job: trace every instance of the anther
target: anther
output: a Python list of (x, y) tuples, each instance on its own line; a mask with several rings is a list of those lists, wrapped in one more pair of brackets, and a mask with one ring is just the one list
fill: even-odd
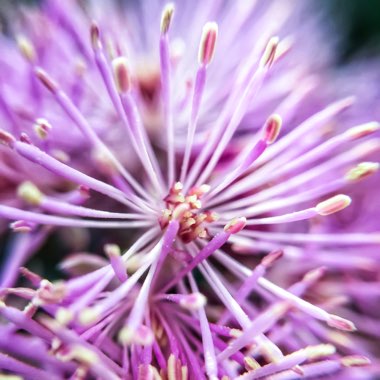
[(282, 119), (279, 115), (275, 114), (269, 117), (266, 122), (264, 128), (264, 135), (263, 139), (265, 140), (268, 145), (272, 144), (277, 138), (280, 132), (282, 124)]
[(244, 364), (247, 371), (256, 370), (261, 367), (259, 363), (253, 358), (251, 357), (244, 357)]
[(349, 206), (351, 203), (351, 198), (346, 195), (340, 194), (318, 204), (315, 208), (318, 214), (324, 216), (332, 214), (342, 210)]
[(80, 194), (83, 198), (88, 199), (90, 196), (90, 188), (86, 186), (82, 185), (81, 184), (78, 188), (78, 190)]
[(323, 357), (332, 355), (336, 352), (336, 348), (333, 345), (329, 344), (318, 344), (320, 345), (306, 347), (304, 350), (305, 350), (309, 359), (317, 359)]
[(371, 162), (362, 162), (355, 167), (350, 170), (346, 173), (345, 178), (352, 181), (360, 180), (369, 176), (373, 174), (378, 171), (379, 167), (379, 163)]
[(168, 30), (169, 30), (172, 19), (174, 12), (174, 4), (172, 3), (168, 3), (164, 8), (162, 13), (161, 20), (161, 32), (163, 35), (167, 34)]
[(61, 359), (66, 360), (70, 360), (73, 358), (87, 365), (92, 365), (96, 363), (99, 359), (96, 353), (84, 347), (79, 345), (76, 345), (71, 347), (69, 352), (67, 355), (67, 359), (65, 359), (65, 356)]
[(23, 276), (36, 287), (39, 287), (42, 280), (42, 278), (37, 274), (24, 267), (21, 267), (19, 270), (22, 276)]
[(224, 231), (229, 232), (227, 233), (235, 234), (241, 231), (245, 226), (247, 221), (245, 217), (241, 217), (239, 218), (235, 218), (230, 221), (224, 228)]
[(16, 41), (17, 39), (17, 44), (20, 51), (24, 58), (30, 62), (34, 62), (36, 57), (36, 55), (34, 47), (29, 39), (24, 36), (17, 36)]
[(69, 309), (68, 308), (60, 307), (57, 311), (55, 315), (55, 318), (60, 324), (65, 326), (66, 325), (72, 321), (74, 317), (74, 313)]
[(364, 356), (358, 355), (354, 355), (350, 356), (347, 356), (340, 359), (341, 364), (345, 367), (361, 366), (365, 366), (371, 364), (371, 363), (370, 359)]
[(327, 323), (330, 327), (337, 328), (337, 329), (351, 332), (356, 331), (356, 328), (353, 322), (343, 318), (336, 315), (331, 314), (328, 319)]
[(15, 232), (19, 232), (26, 233), (30, 232), (34, 229), (35, 225), (29, 222), (23, 220), (20, 220), (13, 222), (10, 224), (10, 228)]
[(324, 275), (326, 271), (326, 267), (318, 267), (320, 268), (313, 269), (308, 272), (304, 275), (302, 280), (308, 283), (312, 284), (316, 282)]
[(260, 62), (260, 66), (263, 67), (268, 67), (268, 68), (273, 64), (276, 53), (277, 47), (279, 43), (279, 38), (277, 37), (272, 37), (268, 42)]
[(129, 91), (131, 87), (131, 81), (130, 74), (128, 66), (128, 63), (126, 58), (122, 56), (115, 58), (112, 62), (112, 64), (114, 75), (115, 80), (119, 93), (123, 94)]
[(192, 187), (189, 191), (189, 195), (195, 195), (199, 198), (200, 198), (205, 194), (209, 192), (211, 188), (209, 185), (205, 184), (202, 184), (204, 185)]
[(98, 49), (101, 48), (100, 35), (100, 33), (98, 25), (93, 21), (91, 25), (90, 31), (91, 43), (94, 49)]
[(119, 342), (123, 345), (128, 345), (133, 343), (144, 346), (148, 346), (152, 344), (154, 340), (154, 335), (151, 329), (144, 325), (140, 325), (136, 330), (133, 330), (127, 326), (123, 327), (120, 331), (118, 336)]
[(27, 134), (23, 132), (24, 133), (21, 133), (20, 137), (20, 141), (27, 144), (32, 145), (33, 145), (31, 140), (29, 136), (27, 135), (29, 134)]
[(262, 265), (267, 268), (269, 267), (276, 261), (282, 257), (284, 253), (283, 250), (276, 250), (271, 252), (264, 257), (261, 262)]
[(114, 244), (106, 244), (104, 247), (104, 251), (105, 253), (109, 258), (114, 257), (119, 257), (121, 253), (120, 248), (118, 245)]
[(0, 143), (7, 146), (12, 147), (16, 140), (13, 135), (3, 130), (0, 130)]
[(183, 204), (179, 204), (173, 211), (172, 215), (173, 219), (175, 219), (179, 220), (182, 218), (183, 214), (189, 210), (189, 205), (186, 203), (181, 203)]
[(200, 42), (198, 59), (200, 64), (207, 65), (210, 63), (213, 58), (215, 51), (216, 43), (218, 32), (218, 25), (214, 22), (209, 22), (204, 25), (202, 33), (201, 42)]
[(199, 310), (201, 308), (206, 305), (207, 301), (206, 297), (203, 294), (199, 293), (191, 293), (193, 294), (189, 294), (182, 297), (179, 303), (180, 306), (186, 310), (195, 311)]
[(59, 161), (63, 163), (66, 163), (70, 161), (70, 157), (67, 153), (62, 150), (58, 149), (52, 149), (51, 152), (52, 157), (53, 157)]
[(353, 140), (355, 140), (364, 137), (373, 133), (379, 130), (380, 128), (380, 124), (377, 122), (370, 122), (365, 124), (350, 128), (350, 129), (345, 132), (346, 135)]
[(36, 68), (35, 71), (35, 73), (37, 77), (46, 88), (53, 93), (56, 93), (58, 90), (58, 85), (44, 70), (40, 68)]
[(80, 311), (78, 318), (78, 322), (83, 326), (85, 326), (90, 325), (98, 320), (100, 316), (98, 312), (93, 308), (91, 307), (87, 307)]
[(35, 121), (34, 126), (34, 130), (36, 134), (39, 138), (43, 140), (44, 138), (45, 140), (48, 135), (48, 134), (52, 128), (51, 124), (45, 119), (43, 118), (39, 118)]
[(200, 238), (207, 238), (208, 236), (207, 230), (202, 226), (199, 226), (195, 228), (194, 233), (194, 234)]
[(209, 223), (215, 222), (215, 221), (219, 220), (220, 217), (218, 213), (211, 211), (206, 210), (204, 213), (205, 215), (206, 213), (206, 217), (205, 221)]
[(36, 206), (40, 204), (42, 200), (43, 196), (43, 195), (36, 185), (29, 181), (26, 181), (19, 185), (17, 192), (18, 196), (23, 200), (28, 203)]
[(173, 186), (172, 191), (177, 194), (181, 192), (183, 189), (183, 184), (180, 182), (176, 182)]

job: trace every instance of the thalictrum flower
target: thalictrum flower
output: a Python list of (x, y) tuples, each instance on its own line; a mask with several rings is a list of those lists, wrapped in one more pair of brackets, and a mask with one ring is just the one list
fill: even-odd
[[(375, 222), (368, 227), (348, 211), (352, 208), (358, 213), (371, 211), (373, 192), (364, 182), (377, 171), (378, 138), (379, 122), (368, 120), (355, 124), (343, 115), (354, 103), (352, 96), (330, 102), (330, 93), (323, 86), (325, 60), (316, 60), (302, 41), (313, 42), (305, 33), (315, 30), (307, 22), (299, 26), (299, 13), (292, 2), (187, 2), (163, 6), (160, 26), (157, 17), (158, 4), (147, 2), (125, 13), (115, 4), (87, 3), (87, 13), (74, 2), (47, 1), (40, 10), (27, 10), (17, 38), (21, 59), (5, 41), (9, 59), (4, 57), (2, 109), (4, 124), (0, 132), (2, 162), (0, 168), (7, 189), (1, 194), (0, 217), (11, 222), (14, 235), (3, 271), (0, 313), (8, 323), (1, 326), (0, 369), (32, 379), (96, 378), (105, 379), (291, 379), (342, 374), (343, 378), (356, 375), (352, 367), (367, 365), (372, 358), (375, 365), (358, 373), (368, 378), (377, 371), (376, 350), (365, 336), (378, 326), (369, 309), (376, 298), (376, 247), (380, 241)], [(56, 282), (20, 266), (42, 245), (50, 231), (63, 228), (100, 229), (108, 240), (107, 230), (122, 230), (124, 248), (112, 242), (102, 246), (107, 260), (79, 252), (64, 259), (59, 267), (69, 276)], [(19, 270), (31, 287), (13, 287)], [(361, 327), (358, 337), (353, 319)]]

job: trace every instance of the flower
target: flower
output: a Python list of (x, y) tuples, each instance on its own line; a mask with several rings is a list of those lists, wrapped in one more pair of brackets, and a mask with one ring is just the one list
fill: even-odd
[[(6, 43), (10, 53), (2, 61), (5, 76), (2, 101), (4, 126), (0, 133), (3, 176), (8, 190), (1, 193), (0, 217), (10, 221), (15, 233), (3, 271), (0, 314), (8, 323), (1, 326), (0, 369), (28, 378), (175, 379), (208, 379), (309, 378), (339, 373), (343, 378), (370, 377), (377, 371), (376, 350), (366, 338), (377, 325), (370, 310), (377, 297), (365, 292), (376, 287), (376, 247), (380, 242), (376, 219), (362, 228), (361, 214), (371, 209), (373, 192), (364, 182), (377, 173), (378, 133), (380, 126), (375, 120), (353, 124), (343, 115), (354, 104), (351, 97), (330, 102), (330, 91), (320, 84), (325, 76), (325, 60), (317, 62), (300, 45), (305, 31), (314, 30), (308, 23), (291, 27), (300, 14), (292, 2), (212, 3), (194, 3), (168, 4), (162, 10), (160, 28), (151, 28), (157, 12), (155, 3), (143, 17), (130, 8), (126, 14), (115, 4), (87, 3), (87, 12), (100, 22), (89, 22), (85, 12), (73, 1), (46, 0), (39, 10), (25, 12), (25, 28), (17, 41), (23, 60)], [(59, 266), (69, 277), (55, 282), (22, 266), (29, 256), (37, 252), (51, 231), (66, 228), (123, 230), (122, 248), (110, 240), (114, 236), (103, 231), (106, 260), (82, 251), (65, 258)], [(14, 288), (19, 269), (28, 285)], [(193, 33), (202, 31), (196, 49)], [(146, 59), (154, 53), (153, 43), (158, 45), (157, 58)]]

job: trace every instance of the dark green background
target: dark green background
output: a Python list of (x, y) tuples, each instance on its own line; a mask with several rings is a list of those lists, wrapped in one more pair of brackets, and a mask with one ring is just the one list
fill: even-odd
[(349, 61), (358, 55), (363, 56), (378, 56), (380, 53), (380, 0), (314, 0), (317, 5), (319, 5), (326, 10), (326, 13), (330, 20), (342, 36), (342, 40), (339, 44), (339, 54), (340, 62)]

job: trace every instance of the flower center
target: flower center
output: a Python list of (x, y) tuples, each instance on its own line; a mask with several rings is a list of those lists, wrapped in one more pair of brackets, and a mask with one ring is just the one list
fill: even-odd
[(166, 203), (166, 208), (163, 210), (162, 215), (159, 219), (160, 228), (165, 229), (172, 219), (177, 219), (180, 223), (178, 235), (184, 243), (188, 243), (198, 238), (208, 238), (209, 236), (206, 226), (206, 224), (214, 222), (218, 219), (218, 215), (214, 212), (202, 209), (201, 197), (211, 189), (208, 185), (203, 185), (191, 188), (186, 196), (182, 191), (183, 187), (182, 182), (176, 182), (171, 188), (168, 195), (163, 199)]

